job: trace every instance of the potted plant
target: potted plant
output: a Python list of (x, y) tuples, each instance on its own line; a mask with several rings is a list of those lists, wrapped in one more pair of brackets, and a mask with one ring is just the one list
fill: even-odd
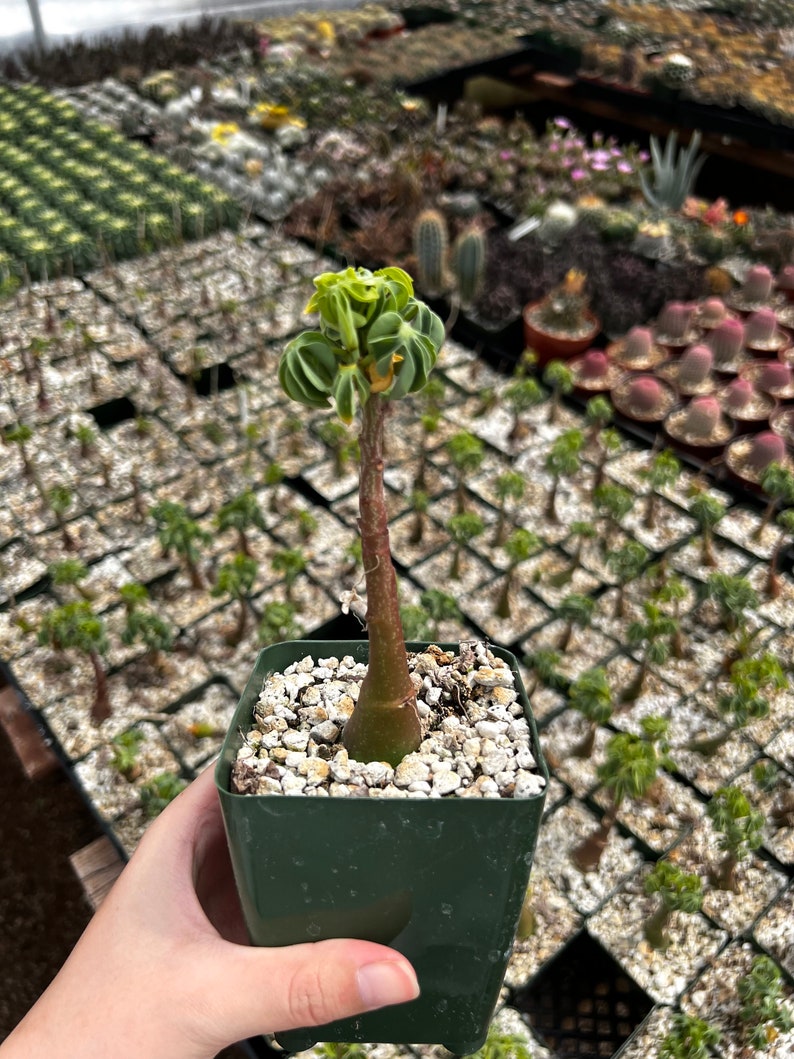
[(566, 360), (583, 352), (591, 346), (601, 330), (601, 322), (589, 308), (585, 290), (586, 274), (571, 268), (566, 274), (562, 282), (540, 300), (526, 305), (523, 312), (525, 345), (536, 352), (538, 366), (542, 366), (552, 359)]
[[(463, 724), (467, 706), (488, 721), (501, 711), (482, 712), (478, 680), (520, 688), (516, 662), (508, 653), (462, 644), (453, 675), (453, 657), (443, 645), (410, 656), (420, 671), (412, 676), (401, 624), (396, 579), (390, 555), (383, 481), (384, 426), (394, 400), (423, 387), (445, 337), (441, 320), (413, 296), (411, 277), (396, 267), (374, 272), (353, 268), (317, 277), (308, 310), (320, 312), (319, 329), (305, 332), (287, 345), (280, 364), (279, 379), (288, 396), (310, 407), (325, 408), (332, 399), (343, 423), (361, 413), (359, 523), (366, 583), (368, 641), (283, 643), (261, 652), (227, 734), (216, 775), (236, 878), (249, 933), (254, 944), (278, 945), (350, 935), (391, 944), (413, 961), (423, 994), (410, 1003), (319, 1028), (279, 1035), (279, 1042), (292, 1051), (322, 1040), (444, 1043), (459, 1054), (481, 1047), (500, 987), (527, 883), (542, 807), (546, 775), (525, 694), (512, 719), (481, 730), (481, 753), (467, 779), (443, 761), (435, 774), (429, 768), (417, 697), (436, 662), (446, 675), (452, 695), (434, 692), (430, 700), (444, 700), (445, 731)], [(352, 675), (347, 718), (315, 710), (317, 689), (308, 696), (309, 656)], [(511, 726), (528, 734), (521, 762), (535, 770), (530, 781), (517, 769), (511, 798), (502, 795), (491, 771), (508, 751), (500, 736)], [(270, 759), (268, 747), (286, 715), (306, 712), (311, 735), (293, 734), (276, 752)], [(286, 668), (303, 688), (300, 701), (265, 707)], [(278, 794), (242, 794), (239, 789), (271, 790), (289, 753), (298, 753), (304, 773), (285, 781)], [(328, 776), (338, 797), (314, 797), (321, 776)], [(266, 721), (267, 735), (250, 733), (254, 710)], [(402, 783), (414, 768), (420, 777), (413, 798)], [(503, 687), (495, 698), (511, 699)]]

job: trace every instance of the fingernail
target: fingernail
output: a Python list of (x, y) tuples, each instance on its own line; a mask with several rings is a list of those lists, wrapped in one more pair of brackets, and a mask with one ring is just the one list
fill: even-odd
[(360, 968), (357, 973), (358, 987), (362, 1001), (368, 1010), (409, 1001), (418, 997), (420, 990), (414, 971), (408, 963), (395, 961), (386, 961), (368, 964)]

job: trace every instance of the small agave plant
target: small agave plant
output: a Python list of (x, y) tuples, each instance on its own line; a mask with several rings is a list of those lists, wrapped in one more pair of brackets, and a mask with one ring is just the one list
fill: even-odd
[(319, 313), (319, 329), (304, 332), (286, 346), (279, 367), (280, 384), (290, 398), (312, 408), (327, 408), (332, 401), (339, 417), (348, 427), (360, 412), (359, 521), (367, 596), (366, 620), (369, 638), (369, 666), (353, 713), (344, 729), (344, 743), (351, 756), (362, 761), (383, 760), (395, 765), (420, 745), (421, 735), (414, 688), (409, 675), (394, 568), (391, 561), (383, 477), (384, 426), (393, 401), (424, 387), (445, 338), (443, 322), (425, 304), (414, 297), (412, 280), (402, 269), (392, 267), (372, 272), (363, 268), (324, 273), (314, 279), (316, 290), (305, 311)]

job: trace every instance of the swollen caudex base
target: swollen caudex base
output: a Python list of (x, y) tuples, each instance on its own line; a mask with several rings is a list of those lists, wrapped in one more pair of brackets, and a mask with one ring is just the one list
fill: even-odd
[(254, 711), (254, 727), (247, 734), (232, 769), (232, 789), (239, 793), (311, 796), (432, 799), (445, 796), (491, 798), (525, 798), (537, 796), (545, 785), (532, 752), (530, 731), (510, 669), (481, 644), (463, 644), (457, 657), (433, 647), (423, 653), (409, 655), (409, 666), (415, 687), (424, 738), (417, 752), (408, 754), (395, 769), (381, 761), (362, 763), (351, 758), (340, 740), (367, 667), (351, 657), (316, 659), (309, 656), (268, 677)]

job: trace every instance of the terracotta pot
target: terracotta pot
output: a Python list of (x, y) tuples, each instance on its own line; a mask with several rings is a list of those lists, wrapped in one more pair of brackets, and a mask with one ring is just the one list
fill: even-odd
[(585, 310), (585, 318), (593, 325), (586, 334), (574, 338), (545, 331), (530, 322), (528, 317), (542, 302), (536, 301), (525, 306), (522, 314), (525, 346), (534, 350), (537, 355), (537, 365), (542, 366), (554, 359), (567, 360), (587, 350), (593, 343), (601, 329), (601, 323), (597, 316), (589, 310)]

